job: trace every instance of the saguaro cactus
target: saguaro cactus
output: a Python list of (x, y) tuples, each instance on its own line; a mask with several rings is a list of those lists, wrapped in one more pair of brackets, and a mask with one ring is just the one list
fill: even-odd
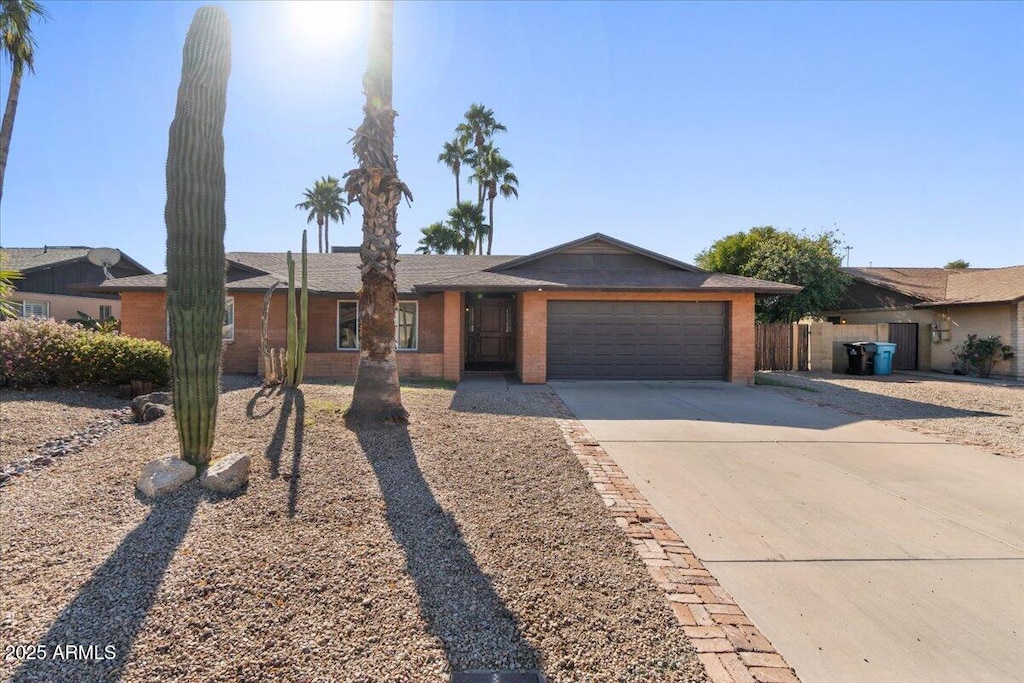
[(295, 263), (290, 250), (287, 254), (288, 284), (287, 324), (287, 353), (286, 386), (297, 387), (301, 384), (304, 374), (308, 333), (308, 276), (307, 231), (304, 230), (302, 239), (301, 282), (300, 298), (297, 312), (295, 300)]
[(170, 128), (166, 170), (167, 192), (165, 219), (167, 230), (167, 305), (171, 336), (174, 415), (179, 435), (181, 458), (199, 468), (211, 460), (217, 411), (225, 302), (225, 270), (224, 237), (226, 222), (223, 124), (225, 116), (227, 83), (230, 71), (230, 23), (223, 9), (207, 6), (196, 10), (184, 44), (182, 72), (174, 118)]

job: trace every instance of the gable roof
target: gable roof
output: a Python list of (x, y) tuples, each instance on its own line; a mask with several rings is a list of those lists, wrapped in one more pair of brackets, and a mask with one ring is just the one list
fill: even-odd
[[(601, 234), (596, 234), (527, 256), (400, 254), (397, 272), (398, 294), (408, 295), (449, 290), (522, 290), (544, 288), (557, 289), (734, 291), (750, 291), (760, 294), (794, 294), (802, 289), (797, 286), (705, 271)], [(230, 252), (226, 256), (228, 267), (228, 291), (264, 291), (276, 282), (287, 282), (286, 253)], [(361, 289), (358, 252), (308, 254), (308, 282), (310, 293), (352, 295)], [(646, 268), (638, 266), (611, 269), (552, 267), (544, 265), (544, 258), (594, 242), (654, 261), (658, 267)], [(98, 290), (161, 290), (167, 285), (165, 275), (145, 275), (111, 280), (98, 286)]]
[[(85, 260), (88, 253), (94, 248), (86, 246), (45, 246), (41, 247), (0, 247), (0, 251), (4, 256), (4, 262), (7, 267), (17, 270), (23, 274)], [(122, 252), (122, 259), (118, 265), (127, 263), (146, 273), (153, 272)]]
[(981, 268), (953, 269), (935, 268), (842, 268), (853, 278), (918, 299), (920, 303), (915, 305), (921, 307), (932, 306), (1011, 302), (1024, 299), (1024, 265), (987, 269)]

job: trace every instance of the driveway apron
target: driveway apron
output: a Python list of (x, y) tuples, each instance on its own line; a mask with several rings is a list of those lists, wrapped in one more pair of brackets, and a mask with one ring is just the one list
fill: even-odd
[(1024, 463), (752, 388), (709, 382), (550, 382), (555, 391), (807, 683), (1024, 682)]

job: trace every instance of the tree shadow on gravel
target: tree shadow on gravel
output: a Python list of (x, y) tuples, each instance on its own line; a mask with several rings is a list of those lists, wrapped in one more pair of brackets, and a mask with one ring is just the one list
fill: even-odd
[(453, 517), (438, 504), (417, 463), (414, 449), (407, 428), (401, 425), (371, 426), (350, 425), (374, 471), (386, 504), (387, 520), (395, 539), (405, 552), (407, 568), (415, 583), (429, 631), (443, 643), (449, 665), (453, 671), (476, 669), (506, 670), (538, 668), (540, 657), (523, 636), (514, 614), (508, 609), (476, 562)]
[[(35, 644), (46, 652), (47, 659), (25, 661), (13, 674), (10, 683), (25, 683), (43, 681), (118, 681), (136, 638), (152, 606), (167, 569), (186, 533), (200, 501), (206, 493), (194, 483), (153, 503), (147, 517), (125, 537), (115, 551), (91, 576), (68, 606), (63, 609), (49, 629)], [(67, 650), (68, 645), (78, 646), (72, 653)]]

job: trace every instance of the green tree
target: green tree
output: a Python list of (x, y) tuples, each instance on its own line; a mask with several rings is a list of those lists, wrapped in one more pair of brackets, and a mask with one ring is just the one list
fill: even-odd
[(446, 254), (450, 253), (463, 254), (472, 248), (471, 244), (467, 247), (466, 240), (461, 232), (443, 222), (436, 222), (420, 230), (423, 235), (415, 252), (426, 254)]
[(5, 175), (23, 74), (26, 66), (30, 73), (34, 73), (34, 56), (37, 45), (32, 33), (32, 22), (36, 20), (46, 20), (49, 16), (41, 4), (35, 0), (0, 0), (0, 32), (3, 42), (2, 48), (4, 56), (10, 63), (12, 68), (6, 104), (0, 128), (0, 201), (2, 201)]
[(970, 263), (967, 261), (962, 259), (958, 259), (947, 263), (944, 267), (944, 269), (966, 269), (970, 267)]
[(707, 270), (803, 286), (800, 294), (759, 298), (756, 303), (757, 320), (764, 322), (793, 322), (838, 307), (851, 278), (841, 270), (840, 241), (835, 231), (824, 231), (816, 235), (799, 235), (786, 231), (780, 231), (770, 226), (762, 226), (721, 238), (696, 257), (696, 264)]
[(338, 179), (328, 175), (314, 182), (313, 188), (304, 190), (305, 200), (296, 204), (296, 208), (308, 211), (307, 223), (311, 223), (315, 220), (318, 226), (318, 253), (330, 252), (329, 237), (329, 222), (333, 220), (339, 223), (344, 223), (345, 217), (349, 215), (350, 211), (343, 196), (343, 190)]
[(455, 178), (456, 198), (456, 204), (461, 203), (460, 180), (460, 175), (463, 164), (469, 161), (470, 155), (463, 138), (456, 136), (452, 141), (444, 143), (441, 154), (438, 157), (438, 162), (442, 162), (452, 171)]
[[(512, 196), (518, 197), (518, 178), (512, 171), (513, 165), (501, 155), (500, 150), (492, 145), (485, 145), (484, 152), (472, 176), (484, 189), (486, 198), (489, 204), (489, 219), (486, 232), (487, 244), (486, 254), (491, 255), (494, 230), (494, 220), (493, 215), (494, 201), (499, 194), (506, 199)], [(478, 253), (483, 253), (483, 241), (481, 237), (476, 245)]]
[[(455, 132), (457, 137), (462, 140), (464, 147), (474, 146), (469, 153), (468, 162), (475, 171), (485, 156), (485, 148), (493, 139), (494, 133), (507, 131), (506, 127), (495, 119), (493, 110), (480, 103), (473, 103), (464, 115), (465, 121), (457, 125)], [(485, 196), (483, 183), (477, 182), (477, 205), (482, 213)]]
[(363, 209), (363, 238), (360, 251), (362, 286), (358, 296), (360, 358), (351, 404), (345, 416), (352, 421), (373, 421), (406, 422), (409, 416), (402, 403), (395, 347), (395, 312), (398, 300), (396, 286), (397, 240), (397, 207), (403, 197), (412, 198), (408, 187), (399, 179), (394, 151), (393, 66), (393, 0), (376, 0), (373, 4), (368, 65), (362, 82), (365, 96), (364, 119), (353, 137), (353, 151), (360, 167), (346, 173), (346, 190), (350, 202), (357, 198)]

